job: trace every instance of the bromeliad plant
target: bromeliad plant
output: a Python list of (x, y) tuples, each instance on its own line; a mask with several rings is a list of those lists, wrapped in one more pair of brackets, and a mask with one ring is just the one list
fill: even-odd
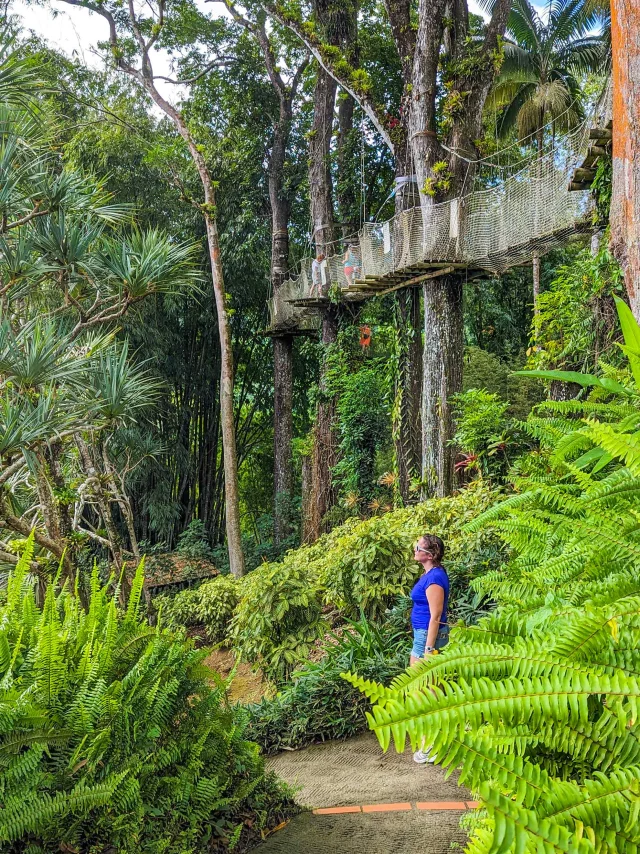
[(286, 796), (271, 777), (266, 777), (257, 746), (243, 738), (243, 715), (228, 705), (223, 682), (201, 664), (204, 654), (160, 626), (151, 629), (141, 615), (142, 564), (136, 573), (126, 611), (118, 609), (118, 595), (99, 585), (97, 570), (93, 571), (89, 607), (86, 612), (68, 585), (49, 584), (42, 609), (36, 604), (31, 566), (33, 544), (31, 540), (8, 582), (6, 601), (0, 610), (0, 848), (5, 852), (101, 851), (112, 848), (126, 854), (167, 851), (225, 850), (232, 839), (244, 842), (250, 830), (281, 822)]
[(498, 609), (473, 627), (455, 629), (448, 649), (410, 669), (388, 686), (346, 674), (375, 704), (368, 720), (385, 750), (392, 740), (401, 752), (408, 736), (414, 749), (424, 741), (433, 744), (438, 763), (449, 770), (460, 769), (460, 782), (477, 791), (488, 815), (476, 828), (467, 850), (476, 854), (491, 852), (613, 852), (635, 854), (640, 850), (640, 579), (640, 330), (626, 305), (617, 302), (633, 383), (595, 376), (540, 371), (546, 378), (575, 381), (592, 390), (587, 400), (552, 404), (553, 415), (532, 425), (544, 449), (527, 477), (516, 483), (520, 491), (467, 526), (471, 532), (490, 525), (509, 545), (514, 555), (504, 571), (490, 573), (474, 583), (497, 601)]

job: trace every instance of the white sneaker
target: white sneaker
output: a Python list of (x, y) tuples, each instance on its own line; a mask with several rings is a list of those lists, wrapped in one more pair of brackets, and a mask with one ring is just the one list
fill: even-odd
[(426, 750), (420, 750), (416, 751), (413, 755), (413, 759), (415, 763), (420, 764), (432, 764), (436, 762), (437, 757), (431, 753), (431, 748), (427, 748)]

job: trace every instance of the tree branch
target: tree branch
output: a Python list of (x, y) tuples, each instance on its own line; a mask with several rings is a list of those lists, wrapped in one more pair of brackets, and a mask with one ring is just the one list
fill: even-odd
[(31, 212), (20, 219), (6, 225), (3, 230), (7, 231), (19, 227), (31, 221), (36, 218), (50, 214), (50, 209), (43, 210), (39, 210), (39, 204), (36, 204), (35, 208)]
[(142, 82), (142, 76), (140, 71), (126, 62), (120, 54), (117, 31), (115, 20), (112, 14), (101, 6), (88, 0), (60, 0), (66, 4), (87, 9), (99, 15), (105, 19), (109, 26), (109, 43), (115, 60), (118, 67), (135, 78)]
[[(21, 558), (9, 551), (9, 544), (0, 541), (0, 560), (15, 566)], [(42, 574), (41, 568), (37, 561), (30, 561), (30, 567), (33, 572), (40, 577)]]
[[(0, 527), (8, 527), (27, 538), (31, 534), (32, 529), (28, 523), (8, 512), (6, 507), (0, 507), (0, 514), (3, 518), (0, 522)], [(33, 529), (34, 540), (37, 544), (51, 552), (58, 558), (62, 558), (64, 553), (64, 549), (61, 545), (35, 529)]]
[(4, 484), (10, 477), (21, 469), (25, 464), (25, 460), (21, 457), (9, 465), (0, 475), (0, 486)]
[(349, 94), (353, 97), (371, 121), (381, 136), (391, 153), (394, 154), (394, 146), (388, 131), (385, 126), (386, 114), (383, 107), (377, 105), (368, 91), (353, 80), (353, 73), (339, 71), (336, 65), (346, 66), (352, 72), (351, 66), (340, 56), (336, 61), (333, 57), (333, 53), (336, 49), (327, 50), (327, 46), (315, 35), (311, 29), (304, 27), (302, 23), (289, 17), (266, 0), (262, 0), (263, 9), (284, 26), (288, 28), (304, 43), (309, 51), (327, 73)]
[(293, 100), (297, 94), (298, 88), (301, 82), (303, 75), (310, 63), (310, 56), (308, 53), (296, 70), (292, 79), (290, 90), (291, 98)]
[(153, 80), (163, 80), (174, 85), (190, 85), (198, 81), (214, 68), (219, 67), (227, 67), (237, 61), (237, 57), (219, 57), (206, 65), (199, 73), (192, 77), (187, 79), (175, 79), (162, 75), (154, 75)]

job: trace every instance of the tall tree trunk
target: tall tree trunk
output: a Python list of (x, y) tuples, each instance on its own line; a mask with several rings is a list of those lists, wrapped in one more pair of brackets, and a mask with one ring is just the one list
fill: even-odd
[[(335, 504), (336, 494), (333, 484), (333, 470), (338, 460), (337, 438), (335, 428), (336, 401), (334, 397), (327, 395), (323, 370), (320, 382), (320, 400), (317, 410), (316, 421), (313, 432), (313, 452), (311, 468), (312, 488), (312, 497), (309, 516), (307, 541), (313, 542), (328, 529), (324, 517)], [(336, 342), (339, 325), (339, 311), (337, 306), (331, 305), (325, 310), (322, 323), (322, 344), (326, 347)]]
[(335, 100), (337, 85), (333, 78), (318, 66), (314, 95), (314, 117), (309, 146), (309, 188), (311, 204), (311, 215), (316, 253), (332, 254), (332, 244), (334, 240), (334, 225), (332, 183), (330, 167), (330, 146), (333, 128)]
[(341, 229), (343, 238), (348, 237), (358, 230), (359, 224), (354, 178), (354, 168), (355, 164), (353, 138), (353, 122), (355, 103), (354, 99), (349, 95), (343, 95), (338, 100), (338, 129), (337, 152), (337, 185), (336, 192)]
[[(428, 226), (428, 208), (433, 202), (425, 192), (436, 162), (447, 160), (450, 173), (449, 189), (438, 201), (461, 195), (475, 178), (470, 165), (478, 157), (474, 140), (481, 137), (484, 106), (494, 78), (512, 0), (496, 0), (481, 43), (475, 40), (470, 50), (468, 0), (418, 0), (416, 28), (415, 5), (408, 0), (385, 0), (385, 5), (402, 72), (403, 93), (399, 128), (391, 123), (385, 108), (376, 103), (369, 93), (355, 91), (350, 71), (346, 75), (342, 58), (329, 55), (298, 21), (276, 9), (274, 13), (305, 42), (315, 57), (357, 100), (396, 157), (401, 144), (409, 145)], [(447, 443), (436, 424), (438, 401), (446, 408), (448, 395), (458, 390), (462, 359), (462, 319), (459, 281), (455, 286), (440, 282), (427, 290), (439, 294), (443, 338), (459, 347), (456, 353), (447, 353), (442, 342), (425, 344), (423, 412), (427, 418), (423, 423), (423, 461), (431, 470), (422, 474), (440, 491), (452, 484)], [(436, 97), (442, 77), (446, 77), (446, 106), (455, 107), (457, 98), (465, 106), (454, 110), (445, 149), (438, 138)], [(425, 330), (432, 326), (434, 302), (428, 295), (425, 301)], [(452, 436), (453, 424), (448, 414), (446, 420), (447, 440)], [(442, 68), (443, 47), (452, 61)], [(442, 357), (447, 362), (441, 366), (431, 364), (430, 360)], [(425, 399), (425, 395), (435, 395), (434, 400)]]
[[(434, 200), (425, 193), (427, 179), (433, 176), (432, 170), (436, 161), (449, 160), (450, 190), (442, 200), (463, 195), (472, 188), (475, 174), (470, 162), (478, 158), (474, 140), (480, 138), (484, 105), (495, 74), (494, 57), (505, 29), (511, 0), (496, 0), (491, 21), (487, 26), (481, 53), (482, 61), (470, 76), (449, 79), (449, 98), (457, 94), (464, 98), (464, 110), (454, 119), (445, 150), (438, 140), (436, 122), (436, 94), (442, 41), (446, 30), (446, 42), (454, 60), (462, 59), (467, 50), (468, 13), (466, 3), (447, 4), (446, 0), (420, 0), (412, 77), (412, 96), (409, 120), (409, 139), (427, 228), (429, 211)], [(455, 433), (450, 398), (461, 389), (463, 346), (462, 284), (460, 278), (449, 276), (424, 284), (424, 346), (422, 412), (422, 477), (427, 495), (446, 495), (453, 489), (455, 450), (449, 443)], [(453, 15), (453, 26), (443, 18), (448, 5)]]
[[(314, 118), (309, 147), (310, 162), (309, 177), (312, 219), (316, 253), (333, 254), (334, 227), (332, 185), (330, 167), (330, 146), (332, 134), (337, 84), (330, 75), (318, 66), (314, 95)], [(325, 515), (335, 502), (335, 492), (332, 481), (332, 470), (337, 461), (337, 439), (334, 428), (335, 412), (335, 401), (324, 394), (324, 369), (323, 365), (320, 381), (321, 392), (313, 432), (313, 445), (311, 469), (312, 495), (307, 534), (308, 541), (315, 541), (323, 531)], [(324, 310), (322, 321), (322, 342), (325, 347), (336, 342), (338, 327), (338, 314), (336, 306), (330, 305)]]
[(458, 276), (444, 276), (425, 283), (423, 287), (424, 297), (424, 361), (422, 405), (423, 409), (423, 433), (422, 466), (427, 495), (446, 496), (452, 491), (454, 483), (455, 448), (448, 443), (455, 432), (450, 401), (451, 395), (460, 391), (462, 386), (462, 279)]
[(417, 287), (400, 290), (396, 298), (398, 307), (397, 333), (398, 361), (396, 384), (397, 422), (394, 426), (396, 460), (398, 479), (398, 491), (404, 503), (410, 499), (410, 486), (412, 478), (419, 478), (421, 465), (422, 423), (421, 397), (422, 393), (422, 326), (423, 320), (420, 310), (420, 291)]
[(205, 221), (217, 317), (221, 356), (220, 395), (220, 404), (225, 487), (225, 512), (227, 543), (231, 574), (238, 578), (244, 574), (245, 566), (241, 535), (238, 482), (238, 472), (233, 400), (234, 380), (233, 352), (231, 338), (216, 216), (216, 201), (214, 185), (203, 155), (193, 139), (182, 115), (160, 95), (151, 77), (145, 76), (144, 81), (145, 87), (154, 101), (171, 120), (186, 143), (199, 175), (204, 194), (204, 203), (200, 207)]
[(280, 336), (273, 339), (274, 355), (274, 538), (276, 545), (280, 545), (292, 532), (293, 463), (292, 456), (293, 422), (292, 412), (293, 408), (293, 336)]
[(309, 543), (314, 541), (311, 526), (313, 512), (312, 473), (312, 455), (306, 454), (302, 456), (301, 485), (302, 501), (301, 514), (302, 518), (301, 531), (301, 539), (302, 543)]
[(636, 0), (611, 0), (612, 24), (613, 86), (613, 188), (610, 219), (611, 227), (611, 249), (623, 270), (630, 306), (636, 320), (640, 322), (640, 6)]
[[(404, 503), (409, 500), (411, 479), (420, 475), (422, 435), (421, 429), (422, 357), (422, 330), (423, 320), (420, 314), (420, 292), (418, 288), (402, 289), (397, 295), (398, 319), (396, 328), (398, 360), (395, 395), (397, 403), (396, 414), (397, 422), (394, 426), (394, 440), (399, 493)], [(396, 182), (395, 215), (420, 203), (413, 180), (413, 165), (408, 146), (400, 143), (396, 150)], [(397, 234), (396, 241), (402, 241), (402, 236)]]
[[(292, 532), (293, 461), (292, 454), (293, 424), (293, 339), (291, 335), (273, 337), (274, 360), (274, 543), (279, 546)], [(274, 141), (269, 160), (269, 192), (272, 217), (272, 242), (271, 275), (272, 289), (275, 297), (284, 280), (289, 264), (289, 202), (284, 193), (283, 176), (292, 115), (291, 99), (282, 90), (277, 90), (280, 97), (280, 108), (278, 121), (274, 129)]]
[(218, 234), (216, 221), (209, 211), (215, 210), (215, 198), (212, 181), (206, 176), (201, 176), (205, 192), (206, 227), (212, 267), (214, 293), (218, 319), (218, 329), (220, 341), (221, 355), (220, 403), (225, 485), (225, 514), (227, 541), (231, 575), (241, 577), (245, 570), (244, 556), (242, 548), (239, 501), (237, 455), (235, 433), (233, 401), (234, 371), (230, 327), (229, 327)]

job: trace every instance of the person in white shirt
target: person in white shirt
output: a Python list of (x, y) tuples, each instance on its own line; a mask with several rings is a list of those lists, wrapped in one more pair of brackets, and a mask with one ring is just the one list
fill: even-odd
[(322, 253), (318, 253), (311, 266), (312, 280), (309, 293), (310, 297), (314, 296), (314, 288), (316, 291), (316, 296), (320, 296), (322, 291), (322, 263), (325, 259), (325, 255)]

